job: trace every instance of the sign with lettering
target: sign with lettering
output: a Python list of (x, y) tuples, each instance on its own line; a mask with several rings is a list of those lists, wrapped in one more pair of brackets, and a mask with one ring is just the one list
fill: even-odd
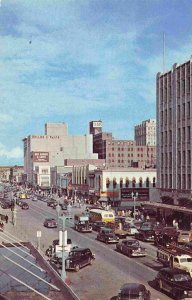
[(49, 162), (49, 152), (33, 152), (33, 162)]
[(102, 127), (102, 122), (98, 121), (94, 121), (96, 122), (93, 122), (93, 127)]
[(136, 202), (137, 200), (140, 201), (144, 201), (149, 200), (149, 188), (122, 188), (121, 191), (121, 200), (124, 201), (133, 201), (132, 194), (133, 192), (134, 194), (138, 193), (138, 197), (135, 198)]

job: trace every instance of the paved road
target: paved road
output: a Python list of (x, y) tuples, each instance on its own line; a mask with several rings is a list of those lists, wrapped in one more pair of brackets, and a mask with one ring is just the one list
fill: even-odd
[[(148, 256), (144, 258), (129, 258), (115, 251), (115, 245), (107, 245), (96, 240), (96, 232), (80, 234), (73, 229), (73, 220), (68, 220), (66, 223), (68, 233), (68, 237), (72, 239), (73, 243), (83, 247), (90, 247), (97, 257), (92, 266), (88, 266), (82, 269), (78, 273), (74, 272), (67, 272), (67, 276), (71, 287), (79, 297), (82, 300), (109, 300), (116, 295), (121, 285), (127, 282), (139, 282), (145, 284), (151, 290), (152, 300), (158, 299), (163, 300), (171, 299), (169, 297), (155, 290), (151, 284), (156, 275), (157, 271), (161, 266), (155, 259), (156, 253), (155, 247), (149, 244), (143, 243), (147, 249)], [(58, 238), (58, 230), (45, 228), (42, 224), (45, 218), (50, 217), (56, 217), (56, 211), (47, 206), (45, 202), (40, 201), (34, 202), (29, 200), (30, 210), (23, 210), (17, 206), (17, 216), (16, 227), (13, 228), (11, 223), (7, 224), (6, 229), (9, 232), (23, 240), (29, 239), (34, 245), (37, 245), (37, 239), (36, 234), (37, 230), (42, 230), (41, 247), (42, 252), (45, 252), (46, 248), (50, 245), (53, 240)], [(71, 210), (73, 214), (80, 211), (78, 207)], [(2, 210), (5, 212), (8, 210)]]

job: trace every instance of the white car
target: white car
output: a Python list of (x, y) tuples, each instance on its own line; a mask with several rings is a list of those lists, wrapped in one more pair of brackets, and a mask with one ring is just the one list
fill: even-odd
[(126, 230), (127, 234), (127, 235), (132, 236), (136, 234), (137, 232), (138, 234), (138, 230), (134, 225), (130, 224), (128, 225), (123, 229)]

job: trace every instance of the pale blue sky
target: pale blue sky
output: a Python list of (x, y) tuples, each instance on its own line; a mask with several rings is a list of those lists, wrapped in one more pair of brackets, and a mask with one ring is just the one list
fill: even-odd
[(186, 0), (67, 0), (1, 0), (0, 15), (0, 96), (1, 101), (0, 118), (0, 165), (23, 164), (23, 151), (22, 138), (30, 134), (43, 134), (45, 122), (67, 122), (70, 135), (81, 135), (87, 133), (89, 121), (102, 119), (103, 123), (103, 130), (112, 132), (115, 138), (130, 139), (134, 136), (134, 126), (146, 119), (156, 117), (156, 98), (155, 83), (156, 73), (162, 71), (163, 31), (166, 35), (166, 68), (170, 69), (175, 62), (182, 63), (190, 58), (192, 53), (192, 1)]

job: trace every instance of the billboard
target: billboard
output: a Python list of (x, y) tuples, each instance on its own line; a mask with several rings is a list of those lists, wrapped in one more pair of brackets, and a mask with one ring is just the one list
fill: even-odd
[(134, 193), (138, 193), (138, 198), (137, 196), (136, 200), (141, 201), (149, 201), (149, 188), (122, 188), (121, 191), (121, 200), (124, 201), (133, 201), (132, 195), (132, 191)]
[(49, 162), (49, 152), (33, 152), (33, 162), (42, 162), (40, 163), (45, 162)]

